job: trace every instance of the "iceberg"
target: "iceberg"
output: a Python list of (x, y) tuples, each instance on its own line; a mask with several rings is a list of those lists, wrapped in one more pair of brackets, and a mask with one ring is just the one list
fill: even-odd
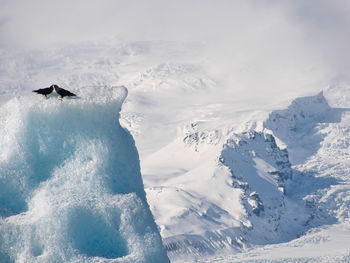
[(13, 98), (0, 107), (0, 262), (169, 262), (158, 230), (147, 203), (140, 171), (139, 156), (132, 136), (119, 124), (119, 113), (127, 94), (126, 87), (112, 87), (90, 88), (86, 87), (76, 91), (80, 98), (59, 100), (54, 93), (49, 100), (35, 94)]

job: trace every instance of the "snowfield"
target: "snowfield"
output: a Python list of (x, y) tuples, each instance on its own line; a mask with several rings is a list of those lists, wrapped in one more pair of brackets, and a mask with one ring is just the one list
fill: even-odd
[[(336, 82), (321, 86), (324, 81), (310, 81), (314, 75), (305, 76), (304, 84), (294, 90), (265, 89), (245, 90), (227, 84), (213, 68), (212, 60), (205, 55), (206, 47), (202, 43), (144, 42), (124, 42), (116, 41), (73, 45), (58, 49), (19, 51), (4, 48), (0, 54), (1, 133), (3, 138), (1, 142), (0, 242), (0, 257), (9, 262), (45, 262), (48, 258), (73, 262), (124, 262), (167, 262), (157, 229), (171, 262), (350, 262), (350, 86), (345, 82)], [(31, 90), (48, 86), (55, 83), (77, 94), (81, 99), (60, 101), (53, 95), (49, 100), (31, 93)], [(124, 85), (128, 90), (128, 96), (121, 107), (122, 99), (116, 99), (116, 104), (112, 103), (114, 96), (108, 87)], [(120, 124), (133, 136), (140, 159), (142, 181), (140, 176), (138, 156), (131, 137), (117, 122), (120, 107)], [(96, 247), (91, 237), (103, 240)], [(243, 65), (237, 72), (251, 70)], [(147, 202), (153, 215), (157, 228), (148, 209)]]

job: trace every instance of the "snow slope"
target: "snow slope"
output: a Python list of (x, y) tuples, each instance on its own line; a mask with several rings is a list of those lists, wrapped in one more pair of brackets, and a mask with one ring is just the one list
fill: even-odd
[[(193, 121), (178, 130), (176, 139), (156, 152), (147, 156), (142, 162), (147, 194), (170, 256), (173, 261), (184, 261), (194, 257), (199, 260), (216, 253), (233, 253), (257, 245), (286, 242), (298, 238), (314, 227), (326, 224), (332, 224), (344, 220), (333, 215), (335, 213), (345, 214), (349, 207), (346, 197), (348, 187), (338, 180), (339, 173), (347, 177), (348, 171), (348, 148), (346, 143), (347, 107), (331, 107), (322, 92), (315, 96), (299, 98), (291, 102), (286, 110), (276, 110), (268, 114), (258, 113), (246, 122), (237, 125), (236, 120), (226, 119), (226, 125), (222, 125), (220, 118), (225, 118), (225, 113), (218, 115), (213, 107), (211, 117)], [(308, 165), (302, 169), (300, 165), (316, 155), (325, 139), (325, 132), (320, 131), (323, 126), (334, 131), (334, 141), (342, 130), (341, 140), (344, 150), (340, 155), (331, 154), (339, 164), (338, 158), (344, 159), (342, 170), (338, 171), (330, 168), (334, 166), (328, 157), (316, 162), (329, 174), (323, 174)], [(348, 86), (337, 86), (326, 90), (325, 94), (334, 96), (333, 101), (337, 101), (341, 98), (344, 103), (349, 92)], [(319, 203), (327, 191), (335, 191), (333, 203)], [(346, 253), (346, 246), (343, 242), (342, 253)], [(340, 122), (346, 126), (339, 129)], [(338, 145), (334, 143), (334, 148), (338, 149)]]
[(128, 92), (125, 87), (113, 88), (101, 87), (97, 89), (87, 88), (73, 90), (81, 96), (75, 99), (59, 100), (55, 93), (48, 99), (35, 94), (13, 98), (1, 106), (0, 113), (1, 132), (0, 179), (0, 262), (169, 262), (157, 228), (147, 203), (140, 171), (138, 155), (133, 138), (119, 123), (119, 112)]
[(181, 261), (191, 257), (204, 258), (216, 253), (230, 253), (240, 251), (248, 246), (274, 243), (291, 240), (306, 228), (302, 225), (308, 221), (307, 211), (287, 196), (294, 172), (288, 157), (288, 152), (278, 147), (273, 136), (263, 132), (250, 131), (239, 134), (230, 131), (223, 136), (222, 131), (199, 130), (198, 126), (193, 125), (191, 130), (183, 135), (182, 139), (177, 139), (173, 142), (144, 160), (144, 166), (143, 171), (146, 182), (147, 199), (151, 200), (151, 209), (154, 214), (170, 256), (175, 260)]
[(266, 121), (265, 125), (273, 130), (274, 134), (279, 135), (290, 151), (291, 159), (295, 160), (294, 167), (299, 173), (294, 177), (290, 197), (294, 199), (300, 199), (302, 203), (309, 211), (309, 218), (306, 222), (306, 226), (310, 229), (297, 238), (287, 243), (257, 247), (240, 254), (215, 258), (204, 262), (350, 262), (350, 251), (349, 247), (350, 239), (349, 209), (350, 183), (349, 143), (350, 113), (349, 102), (350, 90), (348, 85), (343, 84), (331, 87), (324, 92), (315, 96), (296, 99), (287, 109), (274, 111)]

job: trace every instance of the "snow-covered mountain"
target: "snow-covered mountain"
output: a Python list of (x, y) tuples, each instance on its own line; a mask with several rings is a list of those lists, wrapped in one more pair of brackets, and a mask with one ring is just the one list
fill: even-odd
[[(307, 84), (294, 90), (242, 89), (225, 80), (216, 71), (211, 59), (206, 56), (206, 46), (201, 43), (155, 42), (129, 42), (113, 41), (101, 43), (91, 42), (44, 51), (20, 51), (5, 49), (0, 53), (1, 99), (2, 104), (17, 95), (20, 102), (28, 96), (34, 100), (31, 90), (55, 83), (76, 93), (85, 101), (92, 90), (98, 90), (102, 105), (101, 109), (112, 119), (110, 110), (105, 86), (125, 85), (130, 92), (120, 111), (120, 123), (133, 135), (140, 157), (141, 173), (145, 190), (135, 186), (137, 193), (146, 193), (146, 197), (169, 257), (174, 262), (212, 261), (223, 262), (306, 262), (321, 261), (348, 262), (350, 237), (349, 212), (349, 173), (350, 89), (347, 83), (310, 82), (309, 77), (305, 77)], [(0, 198), (4, 234), (13, 215), (13, 226), (22, 231), (32, 221), (31, 214), (20, 208), (10, 213), (11, 201)], [(96, 133), (109, 140), (112, 135), (105, 136), (104, 117), (94, 115), (94, 106), (87, 103), (88, 113), (82, 113), (90, 131), (84, 132), (83, 127), (77, 127), (83, 136)], [(49, 186), (38, 181), (32, 188), (23, 184), (18, 198), (23, 204), (31, 200), (33, 209), (46, 200), (57, 201), (50, 192), (47, 198), (31, 199)], [(23, 108), (24, 102), (6, 112), (3, 105), (1, 115), (6, 122), (4, 134), (12, 135), (14, 131), (22, 132), (14, 115)], [(37, 100), (45, 106), (32, 105), (34, 109), (46, 106), (46, 114), (54, 115), (57, 106), (73, 103), (69, 100), (57, 101), (53, 98)], [(118, 146), (110, 149), (108, 141), (95, 156), (102, 161), (107, 158), (103, 149), (120, 154)], [(9, 254), (10, 235), (1, 248), (4, 257)], [(54, 140), (58, 125), (47, 132), (47, 138)], [(89, 247), (88, 239), (82, 238), (77, 250)], [(252, 69), (244, 65), (239, 70), (235, 69), (233, 74), (240, 72), (244, 75)], [(37, 258), (45, 250), (42, 245), (30, 255)], [(40, 155), (23, 158), (30, 166)], [(15, 149), (3, 139), (3, 149)], [(17, 247), (27, 247), (27, 243), (13, 241)], [(26, 146), (32, 146), (34, 136), (26, 141)], [(134, 154), (129, 164), (138, 163)], [(44, 147), (51, 143), (43, 141), (38, 146)], [(2, 151), (1, 156), (6, 159), (9, 153)], [(76, 229), (84, 231), (74, 219)], [(51, 217), (38, 217), (42, 222)], [(151, 216), (146, 212), (146, 223)], [(89, 188), (83, 188), (88, 192), (95, 192)], [(33, 122), (30, 127), (37, 130)], [(36, 114), (44, 115), (39, 109)], [(72, 251), (71, 258), (77, 257)], [(20, 169), (25, 177), (25, 169)], [(115, 204), (107, 198), (108, 203)], [(49, 185), (57, 183), (53, 180)]]
[[(336, 175), (329, 170), (333, 165), (327, 160), (312, 163), (317, 166), (323, 166), (330, 174), (324, 174), (308, 164), (322, 148), (325, 136), (324, 127), (329, 130), (331, 126), (344, 122), (348, 109), (331, 107), (322, 93), (314, 96), (295, 99), (286, 110), (272, 111), (262, 125), (262, 131), (251, 130), (238, 134), (230, 130), (211, 130), (196, 123), (186, 127), (182, 136), (149, 157), (143, 162), (146, 186), (154, 186), (145, 189), (151, 204), (160, 203), (151, 206), (171, 257), (183, 260), (180, 255), (186, 254), (203, 256), (223, 250), (239, 250), (256, 245), (286, 242), (295, 239), (316, 226), (338, 222), (339, 218), (334, 213), (346, 214), (349, 206), (346, 198), (348, 189), (346, 176), (349, 166), (342, 164), (341, 174)], [(333, 196), (325, 205), (321, 201), (324, 193), (338, 187)], [(342, 159), (349, 155), (347, 150), (334, 158)], [(343, 134), (341, 140), (344, 144), (347, 135)], [(328, 148), (339, 147), (335, 144), (328, 144)], [(339, 134), (339, 128), (335, 127), (333, 132)], [(342, 182), (339, 186), (338, 176), (341, 176)], [(338, 198), (339, 203), (332, 198)]]
[[(284, 146), (288, 149), (293, 168), (295, 172), (287, 186), (286, 196), (298, 205), (299, 210), (294, 209), (290, 210), (303, 231), (298, 234), (298, 238), (294, 238), (289, 242), (264, 246), (233, 256), (216, 258), (214, 262), (349, 262), (349, 197), (350, 186), (349, 181), (349, 124), (350, 110), (348, 102), (350, 87), (344, 86), (334, 86), (315, 96), (295, 99), (287, 109), (273, 111), (263, 125), (273, 131), (274, 135), (279, 137)], [(301, 207), (304, 211), (304, 215), (299, 213)]]

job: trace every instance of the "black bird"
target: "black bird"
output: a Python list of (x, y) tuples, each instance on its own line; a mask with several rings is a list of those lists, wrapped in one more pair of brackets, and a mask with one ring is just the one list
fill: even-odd
[(37, 92), (36, 93), (44, 95), (46, 98), (47, 96), (48, 95), (52, 93), (54, 88), (52, 84), (50, 87), (39, 89), (37, 90), (33, 90), (33, 92)]
[(66, 96), (78, 96), (73, 93), (58, 86), (54, 84), (55, 85), (50, 86), (53, 87), (55, 89), (56, 93), (58, 93), (61, 97), (62, 98)]

